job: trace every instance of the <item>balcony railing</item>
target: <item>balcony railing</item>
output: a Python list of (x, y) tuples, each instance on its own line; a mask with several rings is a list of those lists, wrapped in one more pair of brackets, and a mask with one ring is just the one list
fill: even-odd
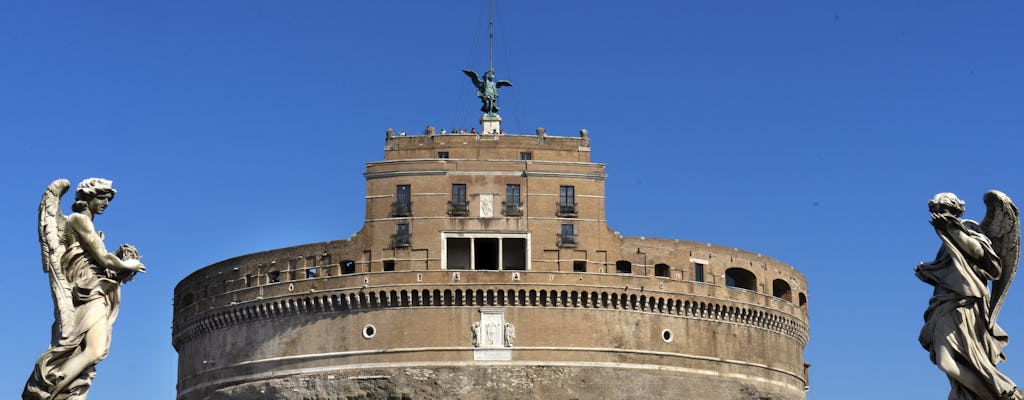
[(556, 241), (557, 246), (561, 248), (575, 248), (578, 244), (576, 235), (563, 234), (559, 234)]
[(408, 217), (412, 216), (411, 207), (412, 202), (393, 202), (391, 205), (391, 217)]
[(469, 215), (468, 202), (456, 202), (448, 201), (448, 214), (453, 217), (465, 217)]
[(518, 202), (508, 203), (510, 202), (502, 201), (502, 215), (509, 217), (521, 217), (523, 214), (522, 208), (522, 204)]
[(391, 234), (391, 248), (402, 248), (411, 246), (411, 242), (410, 240), (411, 234)]
[(576, 203), (566, 204), (558, 203), (557, 210), (557, 216), (562, 217), (577, 217), (578, 212), (578, 208)]

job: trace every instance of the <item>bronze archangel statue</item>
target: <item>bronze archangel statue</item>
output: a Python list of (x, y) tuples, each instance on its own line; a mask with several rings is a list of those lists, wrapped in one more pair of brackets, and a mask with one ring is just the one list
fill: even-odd
[(481, 110), (489, 115), (498, 114), (498, 108), (497, 102), (498, 94), (498, 89), (507, 86), (513, 86), (510, 82), (506, 80), (495, 81), (495, 76), (493, 68), (485, 72), (482, 81), (474, 71), (465, 68), (463, 72), (470, 77), (474, 85), (477, 89), (477, 96), (483, 103)]
[[(950, 400), (981, 400), (1024, 399), (1012, 380), (997, 370), (996, 364), (1005, 360), (1002, 349), (1008, 342), (1008, 335), (995, 323), (1016, 271), (1020, 254), (1020, 235), (1019, 212), (1008, 196), (992, 189), (984, 195), (987, 212), (981, 224), (962, 218), (965, 203), (951, 193), (938, 193), (929, 202), (932, 225), (943, 243), (935, 260), (918, 266), (915, 271), (918, 278), (935, 287), (924, 316), (925, 320), (919, 339), (923, 347), (929, 351), (932, 362), (948, 376), (951, 385)], [(988, 281), (992, 281), (991, 293), (988, 287)]]
[(106, 357), (110, 347), (112, 327), (119, 310), (120, 286), (145, 269), (135, 248), (125, 243), (114, 253), (108, 252), (104, 245), (102, 232), (95, 230), (93, 223), (95, 217), (103, 213), (116, 193), (110, 180), (90, 178), (81, 182), (76, 189), (72, 215), (64, 216), (60, 209), (60, 199), (70, 186), (69, 181), (62, 179), (54, 181), (43, 194), (39, 209), (39, 231), (44, 272), (48, 273), (54, 304), (55, 321), (53, 327), (50, 346), (37, 361), (22, 394), (23, 400), (85, 400), (94, 375), (96, 364)]

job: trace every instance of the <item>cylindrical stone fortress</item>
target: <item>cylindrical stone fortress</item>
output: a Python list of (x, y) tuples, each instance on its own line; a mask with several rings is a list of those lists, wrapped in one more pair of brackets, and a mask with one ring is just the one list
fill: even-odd
[(173, 344), (179, 353), (178, 396), (179, 400), (277, 398), (300, 399), (389, 398), (548, 398), (573, 399), (640, 398), (742, 399), (770, 396), (774, 399), (804, 399), (808, 371), (801, 352), (808, 342), (807, 285), (802, 273), (777, 260), (741, 250), (697, 242), (620, 236), (605, 221), (604, 165), (590, 162), (589, 138), (518, 135), (435, 135), (388, 137), (383, 161), (367, 163), (366, 218), (363, 228), (350, 238), (244, 255), (205, 267), (185, 278), (175, 289)]

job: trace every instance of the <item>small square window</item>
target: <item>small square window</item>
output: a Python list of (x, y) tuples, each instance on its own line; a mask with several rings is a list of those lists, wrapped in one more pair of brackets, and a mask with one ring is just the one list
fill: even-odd
[(520, 152), (520, 160), (532, 160), (532, 152)]
[(573, 262), (573, 272), (586, 272), (586, 261), (581, 260), (577, 260)]
[(441, 159), (448, 159), (449, 157), (449, 152), (445, 151), (443, 152), (438, 152), (438, 158)]
[(395, 269), (395, 261), (393, 260), (384, 260), (383, 263), (383, 271), (387, 272), (394, 271)]

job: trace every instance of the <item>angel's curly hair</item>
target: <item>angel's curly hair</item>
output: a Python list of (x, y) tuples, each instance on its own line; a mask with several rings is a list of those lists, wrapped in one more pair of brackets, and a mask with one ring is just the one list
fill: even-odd
[(81, 212), (88, 208), (88, 201), (102, 194), (109, 194), (111, 201), (117, 192), (112, 186), (112, 181), (100, 178), (89, 178), (84, 180), (77, 186), (75, 194), (75, 201), (72, 207), (73, 212)]
[(961, 200), (953, 193), (944, 192), (936, 194), (928, 203), (929, 209), (931, 212), (936, 213), (948, 212), (959, 218), (964, 213), (965, 207), (965, 202)]

